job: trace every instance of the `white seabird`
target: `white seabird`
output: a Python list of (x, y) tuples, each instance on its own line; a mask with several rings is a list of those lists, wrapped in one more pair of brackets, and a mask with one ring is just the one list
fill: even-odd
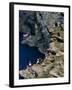
[(46, 60), (48, 57), (47, 53), (45, 56)]
[(23, 34), (24, 39), (25, 38), (30, 34), (26, 33), (28, 34)]
[(59, 23), (58, 21), (58, 27), (62, 26), (61, 25), (60, 21)]
[(32, 65), (30, 60), (29, 62), (29, 66), (31, 66)]
[(37, 59), (37, 65), (39, 63), (39, 59)]

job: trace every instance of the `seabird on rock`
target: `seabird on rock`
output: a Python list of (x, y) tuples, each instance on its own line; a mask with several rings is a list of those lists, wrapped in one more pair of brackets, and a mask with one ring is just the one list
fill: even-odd
[(25, 38), (29, 36), (29, 34), (27, 33), (25, 34), (23, 34), (24, 39)]
[(37, 65), (39, 63), (39, 59), (37, 59)]
[(47, 53), (45, 56), (46, 60), (48, 57)]
[(31, 66), (32, 65), (30, 60), (29, 62), (29, 66)]
[(47, 60), (47, 55), (46, 58)]
[(58, 27), (62, 26), (61, 25), (60, 21), (59, 23), (58, 21)]

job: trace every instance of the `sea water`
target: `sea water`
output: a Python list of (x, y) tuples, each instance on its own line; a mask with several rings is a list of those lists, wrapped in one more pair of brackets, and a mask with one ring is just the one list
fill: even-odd
[(25, 34), (23, 32), (19, 32), (19, 70), (26, 69), (27, 68), (27, 64), (28, 66), (30, 61), (32, 63), (30, 64), (35, 64), (37, 61), (37, 59), (42, 58), (46, 57), (45, 56), (44, 54), (39, 51), (37, 47), (34, 46), (32, 47), (26, 44), (22, 44), (21, 42), (23, 38), (23, 34)]

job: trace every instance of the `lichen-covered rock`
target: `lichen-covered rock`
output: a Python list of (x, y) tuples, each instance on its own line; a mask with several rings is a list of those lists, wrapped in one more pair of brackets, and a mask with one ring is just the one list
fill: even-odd
[(60, 51), (56, 54), (56, 56), (60, 56), (64, 55), (64, 53)]
[(31, 68), (32, 68), (32, 70), (36, 72), (38, 76), (37, 75), (38, 79), (40, 76), (40, 78), (43, 77), (44, 77), (44, 70), (42, 66), (38, 64), (34, 64)]
[(26, 70), (20, 70), (19, 74), (26, 79), (31, 78), (35, 78), (36, 76), (36, 72), (34, 71), (29, 67), (28, 66)]

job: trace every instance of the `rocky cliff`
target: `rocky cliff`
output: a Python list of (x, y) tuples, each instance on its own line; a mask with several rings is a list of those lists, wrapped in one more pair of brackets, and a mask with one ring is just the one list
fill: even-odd
[(27, 69), (23, 70), (20, 70), (19, 73), (21, 77), (25, 79), (30, 78), (54, 78), (63, 77), (64, 75), (64, 31), (63, 27), (59, 26), (54, 26), (56, 27), (52, 27), (49, 29), (50, 37), (51, 35), (50, 39), (51, 37), (50, 41), (49, 45), (50, 45), (48, 49), (47, 50), (47, 54), (45, 58), (46, 59), (40, 60), (37, 64), (33, 64), (32, 66), (27, 66)]
[[(63, 28), (64, 14), (59, 12), (42, 12), (36, 11), (38, 12), (32, 11), (20, 11), (19, 14), (19, 28), (20, 32), (24, 32), (23, 39), (21, 43), (23, 44), (27, 44), (31, 46), (35, 46), (38, 47), (39, 51), (45, 54), (47, 53), (47, 48), (49, 48), (50, 38), (51, 34), (51, 30), (49, 33), (49, 31), (51, 27), (60, 26)], [(58, 38), (59, 40), (59, 37), (55, 37)], [(60, 39), (61, 41), (61, 38)]]

